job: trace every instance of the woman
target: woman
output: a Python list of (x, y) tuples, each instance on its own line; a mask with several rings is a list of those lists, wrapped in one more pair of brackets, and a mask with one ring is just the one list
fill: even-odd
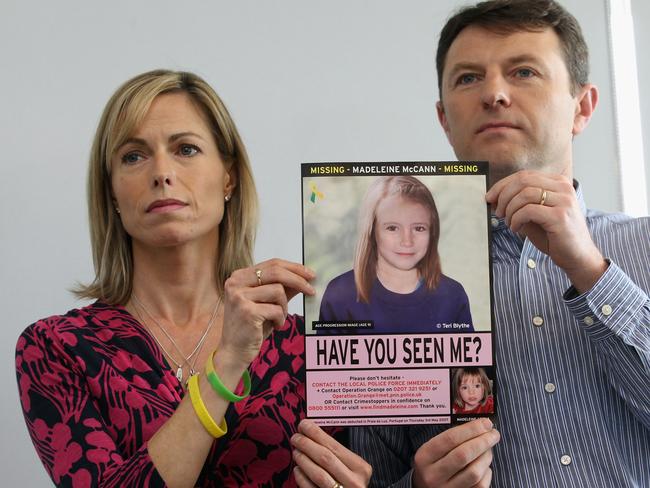
[[(303, 343), (301, 318), (287, 316), (287, 301), (298, 293), (312, 294), (313, 273), (302, 265), (275, 259), (251, 267), (257, 200), (247, 154), (229, 113), (213, 89), (195, 74), (154, 70), (125, 82), (108, 102), (96, 133), (89, 168), (89, 216), (96, 277), (92, 283), (77, 290), (78, 297), (96, 299), (92, 305), (39, 321), (27, 328), (17, 342), (16, 365), (21, 401), (31, 438), (50, 476), (57, 486), (290, 486), (295, 484), (289, 441), (304, 410), (304, 386), (299, 380)], [(351, 474), (332, 463), (313, 464), (308, 455), (325, 448), (323, 442), (338, 444), (316, 427), (307, 423), (298, 437), (301, 485), (333, 472), (346, 479)], [(341, 459), (360, 461), (341, 446)]]
[[(411, 176), (389, 176), (378, 178), (371, 183), (364, 196), (359, 213), (359, 236), (355, 252), (354, 269), (334, 278), (328, 285), (321, 301), (320, 321), (341, 322), (359, 321), (372, 322), (373, 328), (354, 329), (355, 333), (389, 333), (404, 332), (417, 333), (474, 331), (467, 294), (461, 284), (442, 273), (438, 249), (440, 229), (438, 212), (431, 192), (420, 180)], [(333, 329), (321, 329), (325, 334)]]

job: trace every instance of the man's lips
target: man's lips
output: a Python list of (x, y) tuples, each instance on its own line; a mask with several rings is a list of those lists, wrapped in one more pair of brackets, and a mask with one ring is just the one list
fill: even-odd
[(149, 213), (157, 213), (171, 211), (187, 206), (186, 203), (179, 200), (173, 199), (161, 199), (153, 202), (147, 207), (146, 212)]
[(493, 131), (505, 129), (520, 129), (517, 125), (507, 122), (492, 122), (481, 125), (476, 132), (477, 135), (483, 132), (489, 131)]

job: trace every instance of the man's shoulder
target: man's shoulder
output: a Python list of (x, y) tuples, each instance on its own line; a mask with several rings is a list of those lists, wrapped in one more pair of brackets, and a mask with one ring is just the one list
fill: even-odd
[(650, 233), (650, 216), (637, 217), (633, 217), (623, 213), (614, 213), (591, 209), (587, 209), (586, 218), (589, 227), (592, 232), (605, 232), (609, 233), (619, 231), (638, 232), (642, 235)]
[(633, 224), (643, 226), (650, 227), (650, 216), (634, 217), (621, 212), (608, 212), (600, 210), (588, 208), (586, 212), (586, 218), (589, 223), (598, 223), (603, 222), (622, 225), (629, 224)]

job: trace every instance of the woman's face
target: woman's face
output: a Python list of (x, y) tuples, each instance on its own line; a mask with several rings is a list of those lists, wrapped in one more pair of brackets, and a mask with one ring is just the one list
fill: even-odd
[(484, 395), (484, 389), (480, 376), (465, 375), (462, 379), (459, 388), (459, 392), (466, 409), (471, 410), (477, 407), (482, 400)]
[(215, 245), (218, 238), (218, 226), (223, 216), (225, 195), (231, 193), (235, 182), (226, 169), (219, 153), (207, 119), (186, 93), (162, 94), (155, 98), (142, 123), (118, 150), (111, 160), (112, 170), (111, 180), (114, 198), (124, 227), (133, 240), (134, 245), (161, 247), (177, 245), (193, 241), (206, 241), (207, 245)]
[(378, 267), (388, 267), (393, 269), (406, 271), (414, 269), (426, 254), (428, 249), (430, 236), (431, 218), (430, 212), (421, 204), (405, 199), (398, 195), (393, 195), (383, 199), (377, 207), (375, 215), (375, 236), (378, 254)]

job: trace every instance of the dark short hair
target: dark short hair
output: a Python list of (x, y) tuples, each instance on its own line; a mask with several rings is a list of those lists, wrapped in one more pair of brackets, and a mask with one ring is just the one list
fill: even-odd
[(508, 34), (519, 31), (540, 31), (551, 27), (559, 37), (570, 78), (572, 94), (588, 82), (589, 70), (588, 48), (584, 39), (580, 26), (575, 17), (554, 0), (490, 0), (481, 2), (473, 6), (461, 8), (447, 21), (440, 34), (436, 58), (439, 94), (442, 100), (442, 77), (447, 54), (453, 42), (463, 29), (471, 25), (475, 25), (497, 33)]

